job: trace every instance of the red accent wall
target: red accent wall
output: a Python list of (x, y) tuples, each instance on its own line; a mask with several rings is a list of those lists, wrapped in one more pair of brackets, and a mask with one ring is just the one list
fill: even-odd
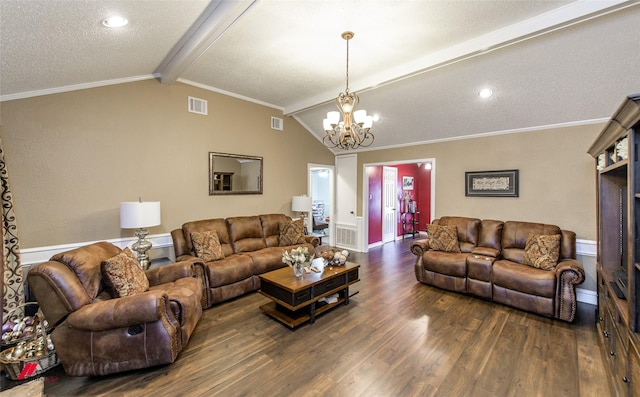
[(382, 241), (382, 166), (373, 166), (371, 167), (367, 167), (369, 182), (369, 214), (368, 237), (368, 243), (370, 244)]
[[(398, 193), (397, 201), (398, 215), (404, 210), (402, 183), (402, 176), (410, 176), (414, 177), (414, 189), (409, 192), (411, 198), (416, 201), (417, 209), (420, 213), (418, 230), (426, 231), (426, 226), (431, 220), (430, 208), (431, 186), (431, 170), (426, 170), (423, 163), (420, 167), (416, 163), (410, 164), (389, 165), (398, 169), (397, 189)], [(379, 243), (382, 239), (382, 180), (383, 166), (367, 166), (369, 190), (369, 209), (368, 244)], [(401, 236), (402, 230), (401, 219), (398, 218), (397, 235)]]
[[(401, 164), (396, 166), (398, 173), (397, 189), (398, 195), (398, 216), (397, 235), (402, 236), (401, 212), (406, 212), (404, 201), (405, 193), (407, 193), (411, 199), (417, 202), (417, 198), (419, 186), (417, 183), (418, 169), (417, 164)], [(403, 190), (403, 177), (414, 177), (414, 185), (413, 190)], [(420, 211), (421, 209), (418, 205), (417, 210)]]

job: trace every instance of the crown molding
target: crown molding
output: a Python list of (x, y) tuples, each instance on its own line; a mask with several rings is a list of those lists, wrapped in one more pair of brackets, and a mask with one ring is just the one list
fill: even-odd
[(15, 100), (48, 95), (68, 92), (114, 85), (134, 82), (159, 78), (159, 74), (151, 74), (147, 75), (143, 75), (109, 80), (105, 80), (79, 84), (58, 87), (40, 90), (31, 91), (13, 94), (0, 95), (0, 102)]

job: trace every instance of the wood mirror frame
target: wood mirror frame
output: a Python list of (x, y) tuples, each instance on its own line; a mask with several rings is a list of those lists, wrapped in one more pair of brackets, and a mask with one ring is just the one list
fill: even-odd
[(228, 195), (251, 194), (263, 194), (263, 157), (223, 153), (209, 152), (209, 195)]

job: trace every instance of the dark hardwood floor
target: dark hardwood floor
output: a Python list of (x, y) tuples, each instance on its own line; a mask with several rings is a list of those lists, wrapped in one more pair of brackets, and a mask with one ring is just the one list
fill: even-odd
[(314, 325), (304, 325), (293, 331), (263, 314), (257, 307), (269, 301), (256, 292), (219, 305), (205, 311), (187, 347), (171, 365), (98, 378), (68, 378), (59, 366), (46, 373), (45, 391), (48, 396), (84, 395), (89, 396), (459, 396), (608, 396), (609, 392), (596, 337), (594, 306), (581, 304), (576, 322), (571, 324), (549, 319), (471, 297), (416, 283), (413, 266), (415, 257), (409, 250), (411, 239), (373, 249), (367, 254), (353, 253), (350, 260), (361, 264), (361, 281), (352, 287), (352, 292), (358, 291), (347, 306), (341, 306), (319, 317)]

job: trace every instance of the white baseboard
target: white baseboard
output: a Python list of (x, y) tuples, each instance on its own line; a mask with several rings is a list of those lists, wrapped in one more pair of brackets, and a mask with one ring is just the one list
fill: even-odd
[(576, 254), (578, 255), (596, 257), (597, 251), (597, 242), (592, 240), (576, 239)]
[[(51, 246), (24, 249), (20, 250), (22, 267), (30, 268), (34, 265), (48, 261), (53, 255), (87, 245), (97, 241), (91, 241), (89, 242), (84, 242)], [(173, 247), (173, 242), (170, 233), (159, 234), (147, 236), (146, 239), (152, 243), (152, 247), (149, 256), (153, 259), (163, 257), (175, 258)], [(123, 238), (105, 240), (121, 248), (130, 247), (138, 239), (135, 237)]]
[(597, 292), (595, 291), (588, 290), (577, 288), (576, 291), (576, 298), (578, 302), (585, 303), (593, 305), (597, 305)]

